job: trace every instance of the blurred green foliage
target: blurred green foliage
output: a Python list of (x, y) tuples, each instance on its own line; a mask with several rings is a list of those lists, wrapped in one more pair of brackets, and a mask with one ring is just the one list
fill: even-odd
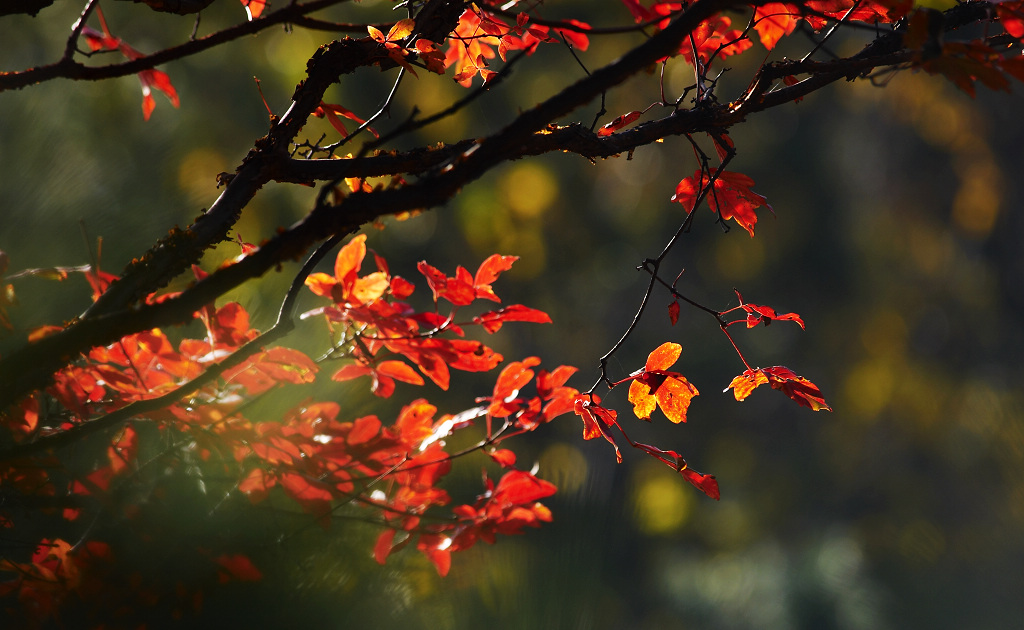
[[(758, 392), (741, 405), (718, 390), (744, 369), (708, 315), (686, 308), (677, 326), (670, 327), (662, 294), (613, 366), (612, 377), (630, 374), (662, 340), (684, 344), (678, 368), (701, 390), (684, 425), (626, 423), (635, 438), (680, 451), (695, 468), (718, 475), (724, 499), (714, 504), (672, 473), (631, 452), (618, 467), (606, 443), (582, 443), (577, 419), (568, 417), (518, 445), (521, 462), (533, 459), (562, 492), (550, 501), (556, 520), (544, 529), (457, 555), (451, 576), (441, 580), (418, 554), (402, 552), (381, 569), (369, 558), (374, 531), (357, 523), (325, 533), (306, 530), (266, 549), (270, 570), (258, 597), (229, 588), (206, 606), (222, 622), (384, 628), (758, 628), (763, 629), (1012, 628), (1024, 617), (1024, 396), (1022, 389), (1024, 242), (1020, 96), (984, 93), (973, 101), (936, 77), (901, 74), (879, 89), (864, 83), (835, 85), (794, 105), (759, 114), (731, 131), (739, 153), (730, 168), (751, 175), (778, 215), (761, 214), (755, 240), (736, 228), (723, 233), (706, 207), (669, 262), (683, 272), (680, 290), (713, 308), (735, 305), (734, 286), (751, 301), (802, 314), (807, 332), (783, 322), (736, 335), (750, 362), (786, 365), (817, 382), (836, 412), (816, 415), (773, 392)], [(174, 225), (185, 225), (217, 197), (215, 174), (232, 170), (268, 123), (252, 77), (258, 76), (270, 108), (282, 112), (311, 52), (331, 36), (297, 29), (265, 33), (165, 67), (183, 101), (176, 111), (160, 95), (152, 120), (143, 123), (134, 77), (97, 83), (56, 81), (0, 95), (0, 244), (15, 269), (88, 263), (102, 237), (102, 268), (115, 272)], [(507, 326), (494, 343), (509, 359), (539, 354), (547, 367), (569, 362), (583, 369), (572, 383), (585, 390), (596, 376), (596, 362), (628, 325), (646, 284), (636, 265), (659, 252), (684, 215), (669, 199), (677, 182), (697, 168), (685, 139), (671, 139), (595, 165), (575, 156), (553, 155), (509, 164), (485, 176), (444, 207), (367, 232), (394, 271), (412, 279), (421, 258), (450, 272), (495, 252), (522, 256), (498, 294), (550, 312), (554, 326)], [(472, 107), (404, 141), (406, 147), (483, 135), (583, 72), (565, 50), (553, 45), (522, 62), (510, 79)], [(56, 60), (77, 8), (62, 2), (38, 19), (15, 16), (0, 19), (0, 70), (15, 70)], [(85, 282), (74, 276), (61, 285), (34, 277), (17, 282), (16, 330), (0, 339), (0, 352), (17, 346), (31, 327), (72, 318), (89, 299)], [(266, 189), (246, 211), (236, 231), (256, 243), (307, 212), (316, 190), (279, 185)], [(120, 2), (106, 9), (113, 31), (149, 52), (187, 37), (193, 23)], [(431, 114), (465, 92), (448, 79), (425, 77), (404, 82), (391, 111), (399, 121), (414, 107)], [(186, 514), (193, 527), (178, 542), (217, 532), (267, 541), (301, 526), (275, 517), (206, 522), (202, 513)], [(378, 108), (394, 76), (364, 69), (329, 92), (330, 99), (364, 116)], [(289, 279), (287, 268), (233, 294), (266, 326)], [(657, 74), (640, 76), (607, 99), (607, 119), (658, 100)], [(629, 21), (621, 3), (552, 2), (550, 12), (606, 25)], [(425, 392), (449, 412), (470, 406), (487, 380), (468, 378), (448, 393)], [(579, 58), (591, 69), (619, 55), (636, 36), (597, 38)], [(339, 398), (349, 419), (381, 407), (354, 389), (329, 383), (318, 395)], [(388, 19), (390, 3), (365, 2), (328, 15), (339, 20)], [(719, 90), (727, 99), (760, 59), (757, 52), (736, 59)], [(238, 6), (223, 1), (202, 14), (203, 33), (238, 20)], [(686, 86), (688, 66), (679, 63), (666, 77), (672, 90)], [(210, 266), (238, 252), (228, 244), (207, 259)], [(628, 415), (625, 394), (615, 391), (607, 402)], [(309, 138), (333, 131), (321, 121), (310, 122)], [(469, 485), (482, 464), (475, 460), (460, 473)], [(592, 122), (597, 103), (571, 119)], [(318, 345), (313, 327), (296, 344)], [(797, 34), (789, 44), (795, 52), (808, 46)]]

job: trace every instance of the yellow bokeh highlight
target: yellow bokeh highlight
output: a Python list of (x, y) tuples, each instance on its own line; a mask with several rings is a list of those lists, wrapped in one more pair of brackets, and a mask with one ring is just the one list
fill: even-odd
[(201, 147), (191, 151), (184, 156), (178, 165), (177, 178), (178, 186), (189, 198), (193, 203), (205, 205), (209, 205), (220, 194), (217, 185), (217, 175), (222, 172), (233, 170), (222, 153), (211, 147)]
[(966, 235), (978, 239), (988, 236), (994, 227), (1002, 199), (1001, 192), (1001, 180), (998, 169), (993, 162), (985, 161), (974, 165), (960, 173), (962, 184), (953, 199), (952, 214), (955, 223)]
[(294, 29), (274, 35), (263, 49), (267, 65), (277, 71), (281, 76), (290, 80), (300, 80), (305, 73), (310, 51), (316, 48), (319, 43), (326, 43), (314, 40), (313, 32), (303, 29)]
[(561, 495), (566, 495), (574, 493), (582, 489), (587, 478), (588, 472), (587, 462), (580, 450), (573, 446), (565, 443), (557, 443), (550, 446), (543, 451), (538, 459), (540, 476), (556, 485)]
[(909, 250), (910, 256), (918, 270), (930, 277), (936, 277), (945, 273), (953, 263), (956, 255), (956, 247), (948, 231), (935, 229), (922, 222), (917, 222), (910, 225), (908, 230)]
[(532, 279), (540, 275), (545, 270), (547, 261), (547, 249), (541, 234), (537, 231), (517, 230), (508, 233), (498, 240), (498, 252), (506, 255), (515, 255), (521, 257), (510, 272), (512, 277), (522, 280)]
[(844, 408), (866, 420), (875, 420), (878, 415), (890, 402), (895, 386), (895, 373), (889, 362), (884, 360), (866, 360), (856, 365), (847, 373), (843, 386), (844, 397), (845, 401)]
[(743, 281), (752, 279), (758, 276), (763, 268), (765, 258), (762, 240), (736, 237), (745, 236), (745, 232), (740, 231), (734, 234), (730, 234), (718, 239), (714, 255), (717, 269), (724, 279), (731, 281)]
[(520, 218), (528, 219), (537, 217), (550, 207), (558, 197), (559, 190), (557, 180), (547, 168), (532, 162), (525, 162), (514, 166), (504, 173), (499, 180), (497, 186), (502, 201)]
[(908, 332), (906, 322), (898, 312), (891, 310), (880, 310), (873, 313), (864, 323), (861, 328), (860, 340), (865, 350), (873, 356), (886, 357), (898, 357), (904, 355)]
[[(936, 77), (918, 74), (903, 76), (886, 90), (872, 90), (874, 98), (885, 98), (897, 118), (910, 124), (923, 140), (950, 153), (960, 185), (951, 200), (951, 212), (953, 223), (964, 236), (981, 241), (990, 235), (995, 226), (1003, 199), (1003, 173), (992, 154), (983, 125), (971, 104), (962, 98), (954, 98), (954, 89)], [(953, 5), (945, 0), (937, 0), (920, 5), (943, 9)]]
[(638, 529), (648, 535), (667, 535), (679, 531), (689, 519), (693, 510), (694, 496), (692, 490), (680, 476), (659, 462), (649, 461), (637, 467), (632, 480), (631, 503), (633, 507), (633, 517)]
[(928, 8), (944, 11), (957, 5), (957, 0), (917, 0), (912, 4), (915, 8), (919, 7)]

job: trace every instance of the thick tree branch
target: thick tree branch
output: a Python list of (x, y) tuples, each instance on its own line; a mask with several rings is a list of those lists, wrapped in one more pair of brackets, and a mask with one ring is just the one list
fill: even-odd
[[(664, 30), (620, 58), (515, 118), (507, 127), (488, 137), (433, 150), (425, 149), (402, 154), (381, 154), (346, 160), (291, 160), (285, 149), (339, 74), (380, 61), (383, 54), (372, 40), (345, 40), (320, 48), (310, 61), (308, 78), (296, 90), (291, 108), (254, 147), (219, 200), (190, 228), (167, 239), (127, 271), (80, 320), (64, 330), (10, 354), (0, 364), (0, 409), (49, 382), (50, 374), (92, 347), (108, 344), (126, 334), (187, 321), (194, 311), (248, 280), (299, 256), (326, 236), (348, 234), (378, 217), (444, 204), (462, 188), (504, 161), (551, 151), (570, 151), (593, 159), (623, 153), (665, 137), (727, 128), (749, 115), (793, 100), (841, 78), (854, 78), (874, 68), (912, 60), (913, 54), (901, 50), (902, 36), (898, 31), (881, 37), (849, 60), (829, 62), (783, 62), (762, 68), (745, 97), (728, 106), (707, 103), (602, 139), (578, 125), (552, 126), (555, 121), (677, 49), (681, 40), (705, 18), (740, 3), (728, 0), (700, 0)], [(223, 239), (241, 211), (263, 184), (270, 180), (303, 182), (396, 173), (416, 174), (420, 179), (400, 188), (352, 194), (336, 206), (319, 205), (306, 218), (272, 238), (256, 252), (202, 280), (176, 298), (155, 305), (131, 306), (181, 272), (207, 247)], [(433, 17), (437, 31), (450, 27), (462, 4), (435, 0)], [(987, 3), (957, 12), (946, 24), (949, 29), (987, 18)], [(813, 73), (809, 79), (788, 88), (767, 92), (777, 78), (797, 73)]]

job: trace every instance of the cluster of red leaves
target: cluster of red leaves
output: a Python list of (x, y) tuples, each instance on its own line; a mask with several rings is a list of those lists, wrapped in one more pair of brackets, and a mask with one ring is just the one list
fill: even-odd
[(732, 21), (728, 16), (716, 15), (701, 23), (692, 33), (690, 37), (684, 39), (679, 54), (686, 61), (694, 66), (698, 58), (702, 66), (708, 64), (712, 57), (722, 58), (741, 53), (753, 45), (741, 30), (731, 28)]
[[(414, 292), (414, 285), (400, 276), (392, 276), (383, 258), (375, 255), (377, 270), (364, 276), (358, 275), (366, 255), (365, 237), (361, 235), (351, 240), (338, 254), (333, 276), (323, 273), (310, 274), (305, 283), (315, 294), (330, 298), (333, 303), (314, 312), (324, 314), (337, 339), (336, 346), (344, 346), (354, 363), (337, 370), (331, 377), (338, 382), (364, 376), (372, 377), (374, 394), (387, 398), (394, 390), (394, 380), (420, 385), (424, 382), (421, 374), (445, 390), (450, 384), (450, 368), (471, 372), (488, 371), (500, 363), (503, 357), (481, 342), (462, 339), (466, 324), (480, 325), (487, 333), (495, 333), (506, 321), (549, 323), (550, 319), (545, 312), (520, 305), (512, 305), (478, 314), (469, 323), (456, 322), (458, 311), (479, 299), (500, 303), (490, 285), (516, 261), (517, 257), (494, 255), (485, 260), (474, 276), (461, 266), (452, 278), (423, 261), (418, 266), (432, 292), (435, 304), (442, 299), (452, 304), (450, 312), (443, 315), (437, 310), (416, 313), (405, 300)], [(458, 338), (441, 337), (446, 331)]]
[[(81, 34), (91, 51), (118, 51), (127, 58), (133, 60), (145, 56), (120, 39), (111, 35), (103, 14), (101, 10), (97, 8), (97, 15), (101, 25), (102, 33), (88, 26), (84, 26)], [(164, 93), (174, 107), (179, 107), (179, 97), (167, 74), (154, 68), (139, 72), (138, 76), (142, 86), (143, 100), (142, 107), (145, 120), (148, 120), (155, 106), (155, 101), (152, 95), (152, 90), (156, 89)], [(261, 4), (263, 0), (255, 0)]]
[[(108, 346), (98, 347), (54, 376), (54, 384), (6, 411), (0, 423), (11, 443), (31, 444), (35, 440), (89, 430), (89, 425), (130, 404), (169, 394), (167, 404), (101, 438), (102, 455), (91, 470), (69, 469), (49, 453), (7, 462), (0, 470), (0, 485), (22, 496), (72, 499), (59, 513), (68, 523), (85, 522), (89, 505), (113, 506), (138, 480), (142, 459), (172, 443), (186, 445), (176, 455), (237, 481), (235, 490), (257, 504), (277, 493), (326, 528), (341, 510), (362, 509), (386, 528), (376, 553), (379, 560), (411, 541), (445, 574), (449, 569), (451, 552), (550, 520), (550, 512), (537, 500), (554, 492), (554, 486), (516, 468), (515, 453), (498, 445), (511, 437), (527, 433), (572, 410), (577, 391), (565, 385), (575, 367), (536, 371), (537, 357), (509, 363), (499, 374), (491, 395), (477, 400), (480, 405), (458, 414), (441, 414), (424, 398), (406, 405), (389, 426), (373, 415), (341, 422), (341, 407), (333, 402), (305, 402), (271, 423), (251, 420), (243, 412), (246, 403), (280, 385), (313, 382), (319, 364), (294, 348), (255, 346), (261, 334), (250, 326), (249, 314), (236, 302), (197, 311), (206, 336), (174, 342), (159, 328), (128, 335)], [(498, 366), (503, 357), (481, 342), (463, 338), (469, 325), (494, 334), (507, 322), (551, 322), (546, 313), (521, 305), (482, 308), (462, 323), (456, 315), (471, 305), (501, 303), (493, 285), (517, 257), (496, 255), (487, 258), (473, 274), (460, 266), (451, 278), (425, 261), (417, 265), (431, 291), (430, 310), (418, 311), (407, 301), (416, 289), (412, 283), (390, 272), (385, 259), (374, 253), (375, 271), (361, 273), (368, 251), (361, 234), (340, 249), (332, 272), (308, 275), (306, 287), (329, 303), (305, 314), (323, 316), (331, 330), (333, 352), (351, 363), (332, 373), (338, 382), (369, 375), (373, 394), (391, 396), (398, 381), (422, 386), (427, 378), (443, 389), (449, 386), (451, 370), (486, 371)], [(0, 594), (38, 602), (38, 620), (55, 619), (68, 596), (84, 597), (83, 589), (102, 590), (102, 575), (78, 579), (92, 570), (81, 559), (85, 549), (102, 549), (105, 564), (115, 562), (117, 554), (98, 540), (71, 550), (64, 542), (42, 540), (35, 557), (0, 563), (0, 572), (16, 573), (0, 586)], [(440, 484), (451, 469), (453, 454), (445, 452), (445, 439), (454, 431), (475, 426), (483, 437), (470, 451), (479, 450), (508, 472), (496, 483), (485, 481), (485, 493), (474, 504), (450, 508), (448, 519), (430, 513), (452, 502)], [(260, 579), (260, 571), (245, 554), (228, 551), (214, 557), (204, 550), (217, 581)], [(253, 354), (204, 385), (180, 389), (244, 347)], [(116, 277), (91, 269), (86, 274), (97, 298)], [(14, 509), (0, 506), (0, 526), (16, 529), (23, 523)], [(130, 521), (148, 507), (122, 504), (117, 513)], [(155, 601), (158, 585), (148, 585), (146, 593), (124, 594)], [(520, 394), (532, 381), (537, 395)]]
[(563, 41), (580, 50), (586, 50), (589, 45), (589, 39), (584, 32), (590, 28), (587, 24), (574, 20), (566, 20), (566, 27), (550, 27), (546, 25), (529, 24), (529, 14), (524, 12), (517, 14), (515, 26), (509, 25), (496, 15), (474, 5), (463, 13), (456, 28), (449, 37), (444, 67), (455, 67), (454, 79), (462, 86), (469, 87), (478, 73), (483, 79), (485, 84), (493, 78), (496, 73), (488, 68), (488, 61), (498, 56), (505, 62), (510, 51), (523, 50), (531, 54), (538, 44), (544, 42)]
[[(552, 372), (531, 370), (541, 362), (535, 356), (507, 365), (499, 376), (491, 396), (482, 398), (480, 402), (489, 404), (452, 416), (444, 416), (431, 424), (422, 424), (414, 435), (421, 440), (417, 449), (426, 460), (410, 459), (399, 466), (390, 490), (375, 504), (382, 509), (384, 521), (392, 527), (381, 534), (375, 547), (375, 558), (382, 564), (391, 553), (416, 539), (418, 549), (432, 561), (441, 575), (448, 573), (451, 552), (471, 548), (478, 539), (492, 544), (497, 534), (510, 535), (551, 520), (551, 512), (537, 501), (553, 494), (556, 490), (553, 484), (535, 477), (533, 473), (515, 469), (516, 458), (512, 451), (492, 448), (506, 439), (531, 431), (572, 410), (578, 391), (564, 384), (577, 369), (563, 365)], [(456, 522), (435, 523), (422, 528), (419, 517), (429, 505), (426, 501), (409, 502), (401, 484), (404, 471), (421, 469), (407, 478), (421, 483), (425, 476), (446, 472), (434, 468), (437, 454), (429, 455), (450, 432), (467, 425), (480, 416), (485, 418), (485, 437), (482, 443), (488, 445), (488, 455), (503, 468), (509, 469), (496, 485), (485, 475), (485, 491), (472, 505), (466, 504), (453, 508)], [(528, 398), (520, 396), (522, 389), (533, 380), (537, 395)], [(447, 503), (448, 495), (429, 495), (437, 504)]]

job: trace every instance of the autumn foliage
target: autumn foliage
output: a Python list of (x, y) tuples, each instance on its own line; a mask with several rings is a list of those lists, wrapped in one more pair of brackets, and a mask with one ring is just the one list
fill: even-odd
[[(98, 622), (113, 609), (129, 622), (142, 602), (158, 602), (174, 615), (201, 614), (202, 589), (173, 576), (152, 576), (121, 560), (121, 542), (105, 538), (98, 518), (145, 524), (169, 493), (156, 469), (187, 470), (236, 505), (285, 507), (325, 530), (346, 519), (368, 521), (380, 530), (369, 553), (382, 565), (408, 546), (424, 555), (442, 576), (452, 570), (454, 553), (550, 522), (555, 516), (544, 502), (558, 490), (507, 444), (556, 422), (580, 422), (583, 440), (604, 439), (621, 463), (625, 445), (666, 465), (707, 496), (720, 499), (716, 477), (693, 470), (678, 452), (631, 439), (631, 421), (686, 423), (692, 401), (709, 377), (688, 375), (681, 342), (665, 341), (625, 378), (610, 377), (606, 360), (624, 346), (655, 295), (667, 295), (672, 325), (686, 306), (719, 331), (735, 351), (739, 372), (725, 387), (740, 402), (764, 384), (813, 411), (831, 410), (818, 386), (785, 366), (752, 366), (734, 336), (737, 329), (805, 323), (799, 315), (748, 302), (720, 309), (693, 301), (663, 268), (670, 247), (699, 221), (698, 208), (706, 204), (724, 231), (737, 224), (751, 236), (771, 206), (750, 177), (734, 169), (738, 150), (727, 131), (754, 112), (794, 101), (838, 79), (909, 67), (942, 76), (972, 95), (978, 83), (1001, 91), (1024, 76), (1019, 43), (1024, 34), (1024, 2), (966, 2), (944, 13), (896, 0), (807, 0), (791, 3), (621, 1), (618, 30), (546, 16), (547, 4), (426, 1), (391, 23), (359, 24), (362, 31), (314, 50), (288, 113), (270, 116), (270, 129), (234, 174), (222, 174), (225, 196), (188, 230), (177, 230), (115, 276), (95, 262), (80, 268), (9, 272), (7, 256), (0, 259), (0, 323), (9, 328), (16, 279), (82, 274), (94, 300), (75, 321), (27, 330), (25, 349), (4, 358), (0, 447), (0, 527), (26, 544), (0, 558), (0, 598), (10, 614), (30, 624), (60, 623), (66, 609)], [(603, 358), (590, 388), (568, 385), (576, 366), (547, 366), (536, 356), (505, 358), (485, 341), (508, 325), (552, 323), (548, 313), (528, 305), (503, 303), (496, 288), (518, 258), (498, 253), (449, 273), (422, 260), (414, 269), (391, 270), (384, 254), (370, 251), (359, 228), (385, 215), (407, 216), (442, 203), (498, 163), (549, 151), (569, 151), (593, 159), (617, 155), (669, 136), (684, 136), (697, 166), (681, 166), (672, 201), (681, 204), (680, 227), (660, 256), (642, 262), (651, 280), (632, 325)], [(352, 67), (369, 66), (419, 79), (452, 81), (479, 94), (508, 76), (507, 69), (542, 46), (559, 46), (581, 56), (603, 35), (633, 31), (638, 35), (635, 50), (531, 109), (493, 135), (417, 152), (390, 152), (389, 140), (420, 124), (414, 116), (401, 125), (324, 100), (324, 90)], [(158, 91), (175, 107), (200, 106), (180, 99), (172, 81), (179, 68), (154, 67), (202, 51), (203, 39), (151, 56), (126, 43), (135, 36), (112, 28), (115, 3), (89, 1), (73, 30), (65, 58), (54, 65), (0, 74), (0, 91), (58, 77), (88, 79), (98, 66), (111, 76), (138, 76), (144, 119), (154, 116)], [(248, 200), (270, 180), (321, 185), (316, 205), (304, 220), (255, 245), (240, 241), (240, 255), (215, 270), (193, 265), (198, 252), (224, 241)], [(584, 125), (559, 123), (563, 116), (641, 71), (679, 63), (690, 66), (694, 83), (658, 101)], [(405, 401), (394, 416), (350, 415), (343, 400), (303, 399), (270, 419), (250, 415), (251, 401), (325, 380), (366, 388), (379, 398)], [(315, 249), (284, 297), (277, 325), (257, 331), (240, 303), (215, 303), (227, 290)], [(826, 61), (772, 56), (775, 47), (801, 27), (824, 39), (846, 25), (869, 25), (879, 33), (858, 56)], [(263, 571), (254, 557), (229, 543), (187, 549), (218, 583), (259, 581)], [(293, 3), (278, 8), (259, 0), (242, 0), (237, 33), (254, 33), (265, 24), (298, 22), (321, 3)], [(716, 95), (716, 81), (730, 56), (770, 53), (741, 95)], [(444, 411), (429, 401), (433, 388), (452, 390), (463, 373), (495, 373), (493, 385), (459, 408)], [(470, 459), (485, 472), (476, 498), (454, 499), (445, 483), (457, 460)], [(317, 322), (322, 332), (316, 357), (279, 343), (285, 333)], [(310, 116), (325, 118), (338, 137), (311, 139), (299, 135)], [(74, 58), (109, 51), (128, 60), (121, 65), (87, 66)], [(180, 292), (165, 291), (166, 281), (186, 273), (194, 280)], [(983, 23), (986, 36), (961, 38), (959, 27)], [(356, 137), (366, 139), (358, 153), (342, 156), (340, 148)], [(340, 244), (329, 272), (315, 266)], [(469, 436), (470, 447), (449, 448), (454, 434)], [(44, 514), (42, 527), (28, 515)], [(159, 546), (151, 533), (142, 543)]]

